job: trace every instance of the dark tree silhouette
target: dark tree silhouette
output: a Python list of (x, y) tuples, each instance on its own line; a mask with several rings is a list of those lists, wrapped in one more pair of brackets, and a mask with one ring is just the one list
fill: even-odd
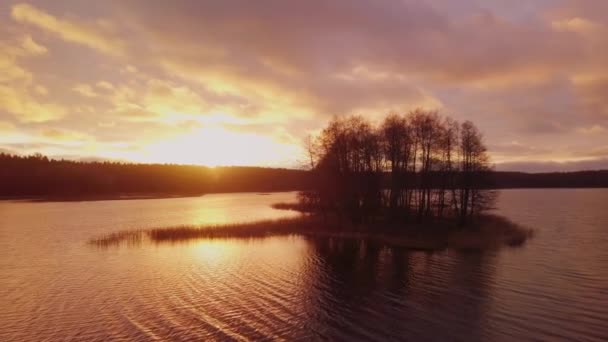
[(0, 197), (47, 197), (67, 199), (97, 197), (114, 197), (122, 195), (149, 196), (182, 195), (196, 195), (204, 193), (252, 191), (279, 191), (302, 190), (309, 188), (309, 172), (302, 170), (274, 169), (254, 167), (221, 167), (213, 168), (191, 165), (149, 164), (137, 164), (106, 162), (79, 162), (64, 160), (53, 160), (39, 154), (31, 156), (19, 156), (0, 154)]
[[(431, 169), (424, 184), (420, 175), (422, 150), (414, 135), (410, 115), (391, 115), (376, 129), (369, 124), (361, 125), (362, 118), (357, 119), (358, 124), (351, 127), (347, 119), (337, 119), (318, 137), (308, 142), (312, 171), (250, 167), (223, 167), (211, 168), (193, 165), (139, 164), (108, 162), (80, 162), (65, 160), (54, 160), (42, 155), (23, 156), (0, 154), (0, 198), (34, 197), (67, 199), (110, 198), (125, 195), (145, 196), (194, 195), (206, 193), (255, 191), (259, 192), (305, 190), (300, 196), (310, 210), (345, 215), (349, 204), (361, 220), (384, 216), (392, 220), (417, 219), (417, 208), (422, 205), (430, 209), (431, 217), (461, 216), (463, 198), (469, 198), (464, 222), (492, 205), (493, 193), (487, 189), (514, 188), (557, 188), (608, 187), (608, 170), (532, 174), (517, 172), (495, 172), (489, 170), (482, 143), (473, 143), (469, 162), (463, 164), (462, 133), (461, 125), (450, 119), (442, 119), (431, 155)], [(423, 197), (419, 193), (423, 186), (430, 187), (430, 205), (420, 203)], [(464, 193), (467, 183), (463, 166), (467, 168), (470, 180), (468, 196)], [(482, 137), (472, 126), (472, 142)], [(338, 163), (338, 156), (345, 151), (349, 151), (346, 159), (342, 155), (342, 164)], [(346, 194), (350, 194), (350, 201), (346, 201)]]
[(442, 118), (434, 111), (416, 110), (406, 115), (390, 114), (378, 128), (359, 116), (336, 118), (326, 127), (314, 141), (307, 141), (313, 176), (313, 189), (300, 196), (309, 208), (315, 206), (325, 213), (332, 212), (340, 217), (348, 216), (355, 224), (384, 217), (392, 220), (405, 220), (413, 216), (419, 222), (425, 220), (447, 216), (456, 217), (463, 226), (477, 214), (491, 207), (494, 196), (487, 190), (489, 181), (486, 176), (490, 171), (489, 160), (481, 135), (473, 123), (468, 121), (460, 124), (449, 118)]

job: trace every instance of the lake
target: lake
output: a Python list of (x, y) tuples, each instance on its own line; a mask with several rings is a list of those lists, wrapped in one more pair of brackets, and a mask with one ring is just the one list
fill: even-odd
[(179, 243), (146, 243), (100, 248), (86, 243), (90, 239), (114, 231), (185, 224), (238, 222), (298, 215), (293, 212), (271, 209), (273, 203), (294, 200), (295, 193), (254, 194), (220, 194), (189, 198), (78, 202), (46, 202), (0, 201), (0, 341), (75, 340), (277, 340), (463, 340), (472, 341), (565, 340), (608, 341), (608, 189), (552, 189), (548, 190), (503, 190), (499, 197), (497, 212), (533, 229), (537, 234), (522, 247), (484, 253), (448, 251), (431, 253), (389, 248), (356, 241), (294, 237), (275, 237), (260, 239), (197, 240)]

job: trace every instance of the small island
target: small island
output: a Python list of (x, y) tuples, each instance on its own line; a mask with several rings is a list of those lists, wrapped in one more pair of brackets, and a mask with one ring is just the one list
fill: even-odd
[(296, 235), (366, 240), (392, 246), (423, 250), (464, 249), (493, 249), (505, 246), (520, 246), (532, 235), (532, 231), (500, 216), (487, 213), (493, 207), (497, 194), (488, 184), (491, 173), (488, 154), (480, 132), (471, 121), (461, 123), (432, 111), (415, 110), (404, 115), (390, 114), (377, 126), (359, 116), (336, 118), (316, 137), (310, 136), (306, 141), (312, 184), (309, 190), (298, 192), (297, 203), (275, 203), (274, 209), (294, 210), (302, 213), (297, 218), (214, 226), (181, 226), (115, 233), (90, 241), (99, 246), (111, 246), (125, 241), (137, 242), (145, 238), (155, 242), (174, 242), (202, 238), (256, 238), (280, 235)]

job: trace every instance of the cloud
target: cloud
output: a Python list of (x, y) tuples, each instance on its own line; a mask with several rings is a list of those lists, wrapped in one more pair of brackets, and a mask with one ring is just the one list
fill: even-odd
[(69, 143), (69, 144), (86, 142), (91, 140), (92, 138), (86, 134), (79, 132), (58, 128), (45, 128), (40, 130), (40, 134), (43, 138), (48, 139), (49, 142), (60, 143)]
[(66, 142), (75, 142), (87, 140), (91, 138), (85, 134), (78, 132), (63, 129), (53, 128), (46, 128), (41, 130), (41, 135), (45, 138), (49, 139), (53, 141)]
[(96, 86), (104, 90), (113, 90), (114, 88), (112, 84), (106, 81), (100, 81), (96, 83)]
[(12, 123), (5, 121), (0, 121), (0, 132), (7, 132), (15, 129), (15, 127)]
[(603, 122), (608, 124), (608, 100), (606, 96), (608, 89), (608, 77), (599, 76), (599, 77), (586, 80), (584, 82), (580, 82), (577, 86), (577, 92), (587, 112), (599, 119), (603, 120)]
[(72, 88), (72, 90), (81, 95), (87, 97), (97, 97), (98, 95), (90, 85), (86, 84), (78, 84)]
[(546, 148), (541, 148), (533, 146), (516, 141), (512, 141), (512, 142), (504, 144), (490, 145), (489, 148), (492, 153), (501, 155), (506, 156), (526, 156), (544, 154), (551, 152), (551, 150)]
[(33, 77), (30, 72), (24, 68), (15, 63), (15, 59), (11, 56), (0, 50), (0, 82), (7, 83), (7, 82), (29, 80)]
[(608, 169), (608, 158), (600, 158), (598, 159), (593, 159), (573, 161), (564, 161), (560, 162), (554, 161), (535, 161), (513, 162), (502, 163), (496, 164), (496, 171), (518, 171), (538, 173), (543, 172), (567, 172), (585, 170), (604, 170)]
[(154, 120), (158, 118), (158, 114), (149, 111), (139, 105), (127, 103), (111, 110), (111, 114), (124, 120), (137, 121), (141, 121)]
[(585, 34), (592, 33), (600, 29), (600, 25), (591, 21), (587, 19), (578, 17), (571, 18), (558, 20), (552, 22), (552, 26), (554, 30), (561, 31), (570, 31), (578, 33)]
[(608, 144), (605, 144), (607, 145), (592, 148), (587, 154), (587, 155), (595, 158), (600, 157), (604, 158), (608, 158)]
[(163, 115), (176, 117), (177, 116), (182, 116), (195, 115), (204, 113), (207, 106), (204, 100), (195, 92), (187, 86), (180, 86), (173, 83), (157, 79), (152, 79), (147, 82), (145, 94), (142, 101), (144, 107), (148, 110)]
[(582, 127), (577, 130), (579, 132), (586, 135), (603, 134), (604, 134), (608, 133), (608, 128), (607, 130), (604, 126), (598, 125), (593, 125), (589, 127)]
[(495, 158), (500, 162), (560, 161), (594, 157), (589, 152), (608, 143), (608, 101), (606, 97), (608, 74), (607, 1), (536, 1), (516, 8), (501, 0), (476, 1), (472, 0), (374, 1), (354, 0), (285, 2), (277, 0), (254, 2), (242, 0), (210, 1), (179, 0), (164, 2), (110, 0), (96, 5), (94, 12), (83, 6), (40, 0), (36, 6), (21, 3), (11, 7), (14, 28), (6, 29), (10, 42), (0, 41), (0, 55), (0, 81), (4, 87), (3, 107), (7, 108), (9, 88), (18, 93), (10, 106), (19, 131), (25, 121), (56, 119), (48, 127), (78, 132), (95, 126), (91, 134), (101, 141), (144, 144), (192, 133), (187, 124), (218, 127), (236, 134), (255, 132), (276, 142), (296, 145), (306, 133), (319, 130), (332, 115), (359, 114), (377, 120), (390, 111), (404, 112), (416, 107), (437, 109), (460, 120), (472, 120), (481, 128)]
[[(479, 10), (463, 16), (454, 17), (448, 9), (412, 1), (379, 1), (372, 3), (357, 0), (343, 3), (312, 1), (296, 5), (275, 1), (253, 5), (246, 1), (235, 1), (231, 3), (183, 1), (143, 6), (143, 2), (120, 3), (116, 5), (138, 35), (153, 43), (152, 52), (139, 56), (149, 63), (161, 66), (166, 72), (200, 84), (215, 92), (244, 96), (264, 112), (286, 112), (293, 116), (321, 114), (325, 117), (342, 113), (380, 111), (420, 106), (442, 107), (443, 100), (420, 85), (424, 83), (433, 88), (467, 86), (483, 89), (541, 82), (553, 77), (556, 72), (580, 59), (581, 53), (575, 38), (564, 36), (547, 27), (527, 22), (515, 23), (501, 18), (499, 14)], [(201, 30), (198, 25), (202, 20), (210, 30)], [(314, 24), (310, 19), (313, 13), (315, 18)], [(265, 108), (270, 101), (275, 105)]]
[(57, 35), (66, 41), (83, 45), (103, 52), (112, 55), (122, 55), (125, 51), (125, 42), (114, 33), (112, 27), (105, 22), (96, 22), (90, 23), (80, 22), (76, 20), (60, 19), (52, 15), (29, 4), (21, 3), (13, 6), (11, 10), (11, 15), (13, 19), (20, 23), (27, 23), (49, 32)]
[(23, 64), (32, 57), (38, 57), (47, 53), (48, 49), (35, 41), (28, 35), (22, 35), (18, 37), (14, 37), (4, 40), (0, 40), (0, 111), (8, 112), (21, 122), (42, 122), (59, 119), (65, 116), (67, 111), (64, 105), (38, 99), (38, 95), (45, 95), (49, 92), (45, 87), (35, 82), (34, 74)]
[(37, 94), (44, 95), (48, 95), (48, 89), (45, 87), (41, 85), (36, 85), (34, 86), (34, 90)]
[(28, 35), (23, 38), (22, 45), (23, 49), (32, 55), (40, 55), (45, 54), (49, 51), (48, 50), (47, 48), (37, 43), (33, 40), (31, 36)]
[(22, 89), (20, 90), (10, 87), (0, 85), (0, 110), (5, 110), (15, 116), (19, 121), (26, 122), (43, 122), (61, 119), (67, 114), (67, 109), (62, 105), (49, 102), (41, 101)]
[(32, 78), (31, 72), (18, 63), (18, 59), (37, 56), (46, 54), (48, 50), (47, 48), (35, 42), (28, 34), (18, 39), (14, 39), (0, 40), (0, 82), (30, 82)]

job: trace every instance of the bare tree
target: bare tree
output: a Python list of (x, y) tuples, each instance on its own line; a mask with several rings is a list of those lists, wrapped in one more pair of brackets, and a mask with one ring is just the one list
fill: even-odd
[(312, 135), (308, 134), (304, 139), (304, 144), (309, 161), (310, 170), (312, 170), (315, 168), (315, 164), (317, 155), (317, 147), (314, 139)]
[(404, 178), (408, 165), (410, 157), (412, 139), (406, 117), (395, 114), (390, 114), (384, 121), (381, 127), (381, 134), (383, 146), (384, 156), (389, 168), (391, 174), (389, 196), (389, 206), (391, 217), (395, 217), (401, 200), (403, 203), (404, 193)]
[(477, 200), (479, 198), (480, 184), (480, 175), (489, 170), (489, 162), (485, 147), (483, 144), (481, 134), (473, 123), (469, 121), (465, 121), (460, 128), (460, 190), (459, 216), (461, 225), (466, 224), (467, 220), (472, 217), (475, 210), (479, 208)]
[(454, 160), (456, 155), (455, 150), (457, 146), (459, 130), (459, 124), (454, 120), (448, 117), (443, 120), (441, 127), (440, 148), (441, 157), (440, 162), (440, 179), (438, 193), (438, 198), (437, 211), (439, 217), (443, 217), (445, 208), (450, 205), (447, 202), (447, 196), (451, 194), (454, 199), (454, 180), (456, 168)]
[[(315, 188), (306, 200), (313, 203), (324, 212), (332, 211), (340, 217), (347, 216), (354, 222), (368, 221), (384, 215), (391, 219), (405, 219), (409, 217), (410, 209), (415, 210), (418, 221), (432, 217), (444, 217), (451, 213), (463, 226), (477, 213), (491, 207), (494, 196), (483, 188), (482, 176), (487, 174), (489, 161), (481, 135), (475, 126), (468, 121), (461, 124), (449, 118), (442, 119), (435, 111), (416, 110), (406, 115), (390, 114), (377, 129), (361, 116), (352, 116), (333, 119), (317, 138), (310, 138), (305, 141), (313, 171)], [(384, 185), (385, 174), (389, 182), (385, 192)], [(387, 202), (384, 193), (389, 193)]]
[(417, 201), (418, 201), (418, 217), (420, 220), (423, 215), (430, 216), (431, 212), (432, 181), (431, 174), (435, 158), (438, 148), (440, 139), (438, 139), (441, 135), (440, 131), (441, 124), (437, 112), (430, 112), (417, 109), (411, 113), (411, 125), (418, 144), (420, 148), (419, 151), (419, 181)]

